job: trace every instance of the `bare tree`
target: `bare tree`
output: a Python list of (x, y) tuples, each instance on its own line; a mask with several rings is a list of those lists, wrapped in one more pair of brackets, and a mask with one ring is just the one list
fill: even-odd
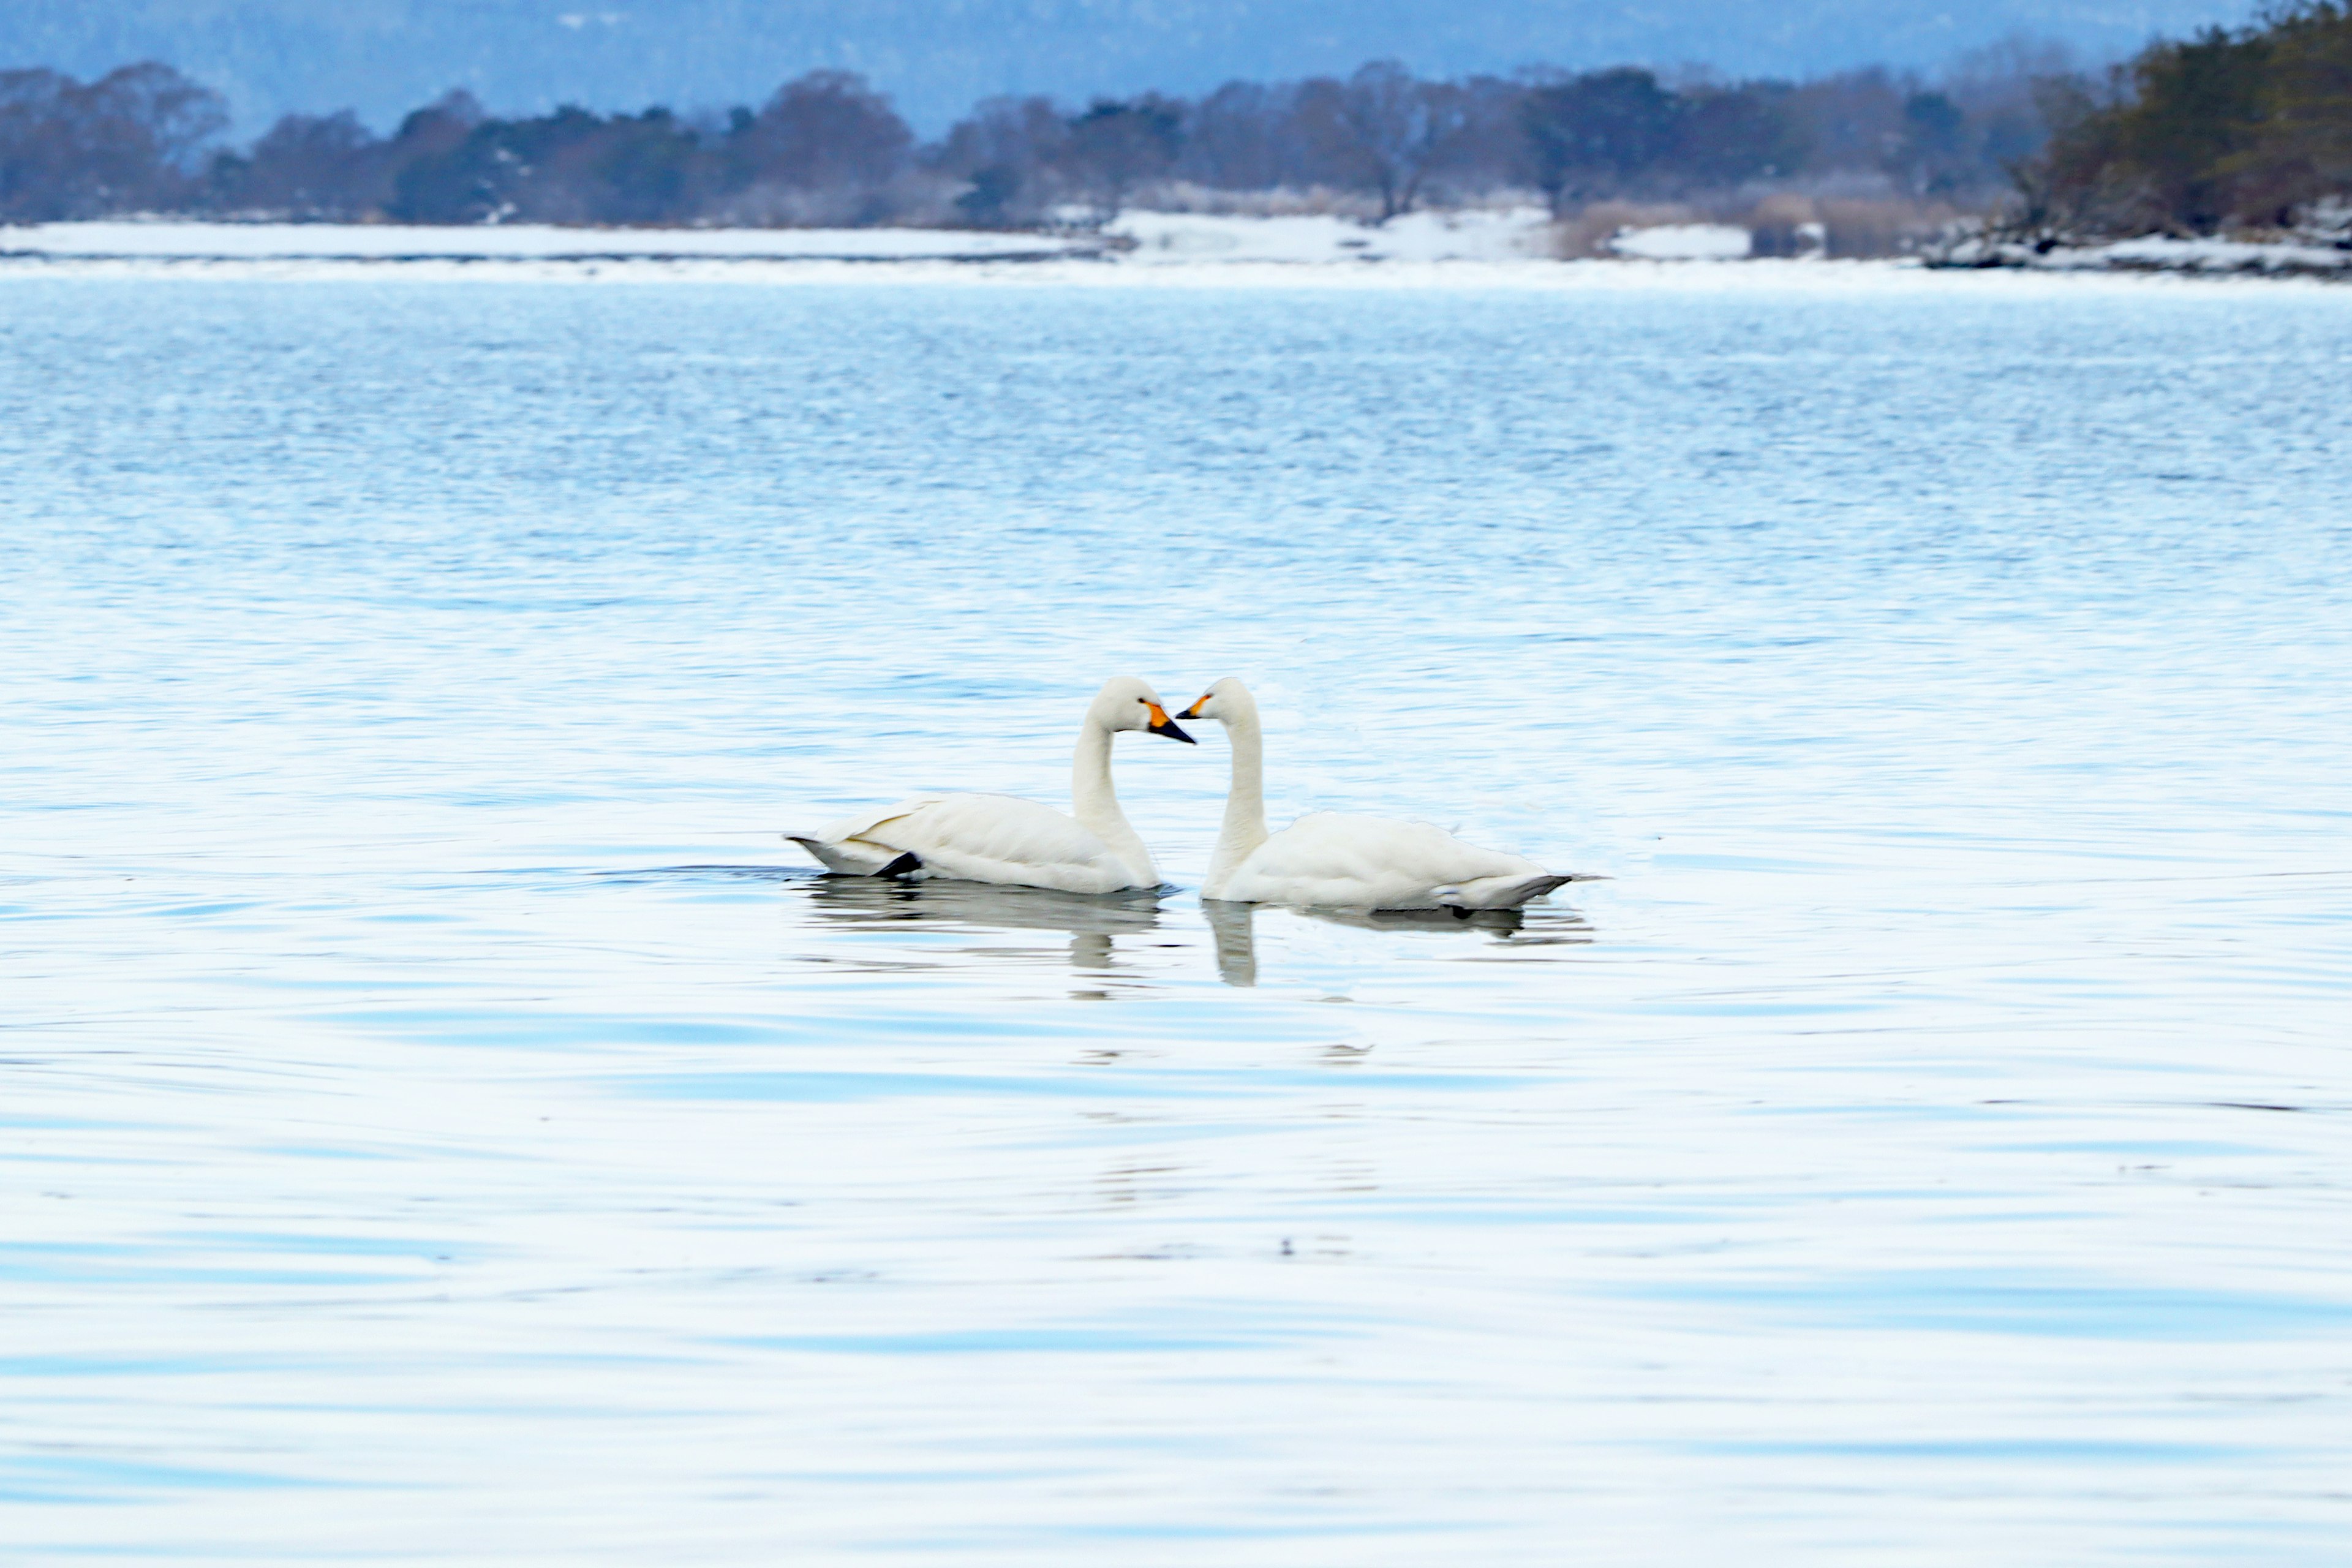
[(1209, 187), (1234, 191), (1268, 189), (1282, 184), (1292, 162), (1282, 125), (1288, 112), (1287, 93), (1258, 83), (1231, 81), (1192, 107), (1186, 118), (1185, 143), (1180, 154), (1179, 174)]
[(381, 202), (383, 193), (376, 188), (385, 144), (368, 132), (351, 110), (323, 117), (289, 114), (280, 119), (243, 158), (223, 153), (212, 166), (217, 201), (234, 209), (255, 210), (300, 220), (360, 216)]
[(1064, 157), (1079, 188), (1089, 194), (1099, 221), (1106, 224), (1116, 216), (1138, 185), (1165, 176), (1173, 164), (1181, 141), (1182, 113), (1181, 105), (1154, 94), (1129, 100), (1097, 100), (1087, 111), (1072, 119)]
[(1622, 68), (1544, 83), (1528, 91), (1520, 112), (1533, 179), (1557, 214), (1567, 205), (1621, 195), (1664, 162), (1675, 146), (1678, 101), (1648, 70)]
[(725, 153), (736, 187), (743, 193), (733, 204), (738, 213), (769, 221), (856, 221), (868, 216), (877, 194), (908, 166), (914, 135), (886, 99), (854, 73), (823, 70), (809, 73), (781, 87), (756, 116), (739, 114), (727, 139)]
[(35, 221), (164, 208), (186, 203), (194, 194), (194, 174), (203, 150), (228, 122), (219, 97), (165, 66), (149, 62), (120, 68), (88, 85), (47, 69), (0, 73), (0, 216)]
[(1730, 190), (1758, 180), (1785, 180), (1801, 173), (1810, 155), (1803, 125), (1790, 108), (1790, 89), (1775, 82), (1753, 82), (1732, 87), (1704, 86), (1681, 94), (1674, 145), (1664, 168), (1654, 171), (1682, 190)]
[(1343, 180), (1379, 197), (1381, 222), (1412, 209), (1428, 176), (1453, 150), (1454, 142), (1469, 122), (1468, 104), (1462, 89), (1452, 84), (1418, 81), (1395, 60), (1367, 63), (1344, 83), (1323, 78), (1302, 84), (1295, 121), (1307, 136), (1318, 143)]
[(1047, 99), (1000, 97), (982, 100), (969, 117), (957, 122), (926, 161), (940, 174), (969, 185), (952, 204), (966, 221), (983, 227), (999, 227), (1036, 221), (1061, 195), (1070, 135), (1069, 123)]
[[(884, 97), (854, 74), (819, 70), (782, 85), (762, 106), (683, 119), (661, 108), (612, 115), (572, 105), (536, 117), (494, 117), (462, 91), (417, 110), (380, 141), (351, 114), (285, 117), (245, 152), (210, 152), (225, 121), (217, 98), (162, 65), (131, 66), (87, 85), (47, 69), (0, 73), (0, 217), (26, 220), (146, 210), (262, 211), (296, 218), (388, 216), (402, 221), (868, 223), (945, 208), (986, 227), (1041, 224), (1077, 201), (1106, 219), (1157, 183), (1252, 193), (1349, 191), (1386, 220), (1424, 205), (1538, 185), (1556, 210), (1612, 196), (1756, 200), (1765, 182), (1793, 202), (1826, 199), (1824, 188), (1904, 187), (1912, 202), (1987, 196), (2018, 169), (2029, 209), (2116, 204), (2180, 159), (2147, 147), (2126, 158), (2097, 142), (2198, 117), (2116, 118), (2123, 102), (2228, 67), (2254, 118), (2232, 132), (2263, 167), (2198, 174), (2237, 207), (2286, 211), (2343, 184), (2352, 144), (2340, 112), (2351, 0), (2309, 0), (2270, 42), (2231, 37), (2160, 48), (2101, 105), (2049, 48), (2017, 40), (1963, 61), (1937, 84), (1874, 68), (1796, 83), (1685, 78), (1669, 86), (1639, 68), (1427, 82), (1391, 59), (1370, 62), (1345, 79), (1227, 84), (1196, 102), (1149, 93), (1069, 110), (1041, 98), (990, 100), (924, 149)], [(2055, 128), (2087, 126), (2056, 158), (2036, 153)], [(2277, 66), (2252, 75), (2253, 56), (2276, 49)], [(2216, 222), (2207, 200), (2181, 222)]]

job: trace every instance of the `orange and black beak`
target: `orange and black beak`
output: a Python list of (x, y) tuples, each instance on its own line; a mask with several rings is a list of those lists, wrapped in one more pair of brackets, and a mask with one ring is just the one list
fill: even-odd
[(1182, 718), (1197, 721), (1202, 718), (1202, 710), (1211, 699), (1211, 694), (1204, 694), (1181, 713)]
[(1197, 744), (1194, 739), (1173, 721), (1161, 706), (1155, 702), (1146, 702), (1151, 722), (1148, 725), (1148, 732), (1179, 741), (1188, 744)]

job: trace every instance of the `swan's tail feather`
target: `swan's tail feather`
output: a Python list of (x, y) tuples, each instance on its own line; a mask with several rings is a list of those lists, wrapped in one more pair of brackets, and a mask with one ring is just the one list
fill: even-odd
[(1546, 895), (1574, 879), (1571, 874), (1545, 874), (1527, 879), (1517, 887), (1504, 907), (1516, 907)]
[(883, 868), (904, 857), (887, 847), (865, 844), (855, 840), (828, 840), (812, 836), (788, 834), (783, 837), (802, 847), (829, 871), (838, 875), (864, 876), (884, 874)]
[(897, 879), (913, 876), (926, 869), (924, 861), (913, 851), (900, 851), (855, 839), (826, 840), (816, 837), (787, 834), (783, 837), (799, 845), (832, 872), (838, 875), (868, 876)]
[(1517, 908), (1577, 879), (1569, 874), (1539, 873), (1514, 878), (1486, 878), (1435, 890), (1439, 905), (1462, 910)]
[(845, 870), (842, 857), (834, 851), (834, 847), (824, 841), (811, 836), (785, 834), (784, 838), (798, 845), (830, 871), (839, 873)]

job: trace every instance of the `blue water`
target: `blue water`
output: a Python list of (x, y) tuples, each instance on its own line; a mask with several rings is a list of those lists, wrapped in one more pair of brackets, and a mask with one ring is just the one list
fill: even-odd
[[(2352, 1291), (2347, 1025), (2352, 1018), (2351, 291), (1792, 271), (1526, 287), (1196, 287), (1095, 280), (419, 280), (363, 277), (0, 275), (0, 1539), (23, 1561), (1294, 1564), (2338, 1563), (2352, 1534)], [(819, 879), (776, 835), (925, 786), (1063, 798), (1078, 710), (1113, 673), (1183, 700), (1237, 673), (1265, 704), (1275, 817), (1328, 806), (1417, 816), (1592, 874), (1513, 924), (1204, 917), (1195, 889), (1222, 803), (1223, 747), (1121, 742), (1119, 788), (1174, 889), (1111, 901)]]

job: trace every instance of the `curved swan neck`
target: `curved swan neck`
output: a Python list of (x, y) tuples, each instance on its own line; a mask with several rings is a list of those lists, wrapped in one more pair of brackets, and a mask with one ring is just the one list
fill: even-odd
[(1073, 816), (1128, 864), (1143, 886), (1157, 885), (1159, 879), (1150, 852), (1125, 816), (1117, 797), (1111, 773), (1112, 731), (1091, 712), (1082, 726), (1074, 755), (1072, 792)]
[(1224, 700), (1236, 710), (1225, 721), (1232, 752), (1231, 784), (1219, 840), (1202, 890), (1211, 899), (1220, 896), (1232, 872), (1268, 837), (1264, 805), (1262, 733), (1256, 705), (1245, 693), (1229, 694)]

